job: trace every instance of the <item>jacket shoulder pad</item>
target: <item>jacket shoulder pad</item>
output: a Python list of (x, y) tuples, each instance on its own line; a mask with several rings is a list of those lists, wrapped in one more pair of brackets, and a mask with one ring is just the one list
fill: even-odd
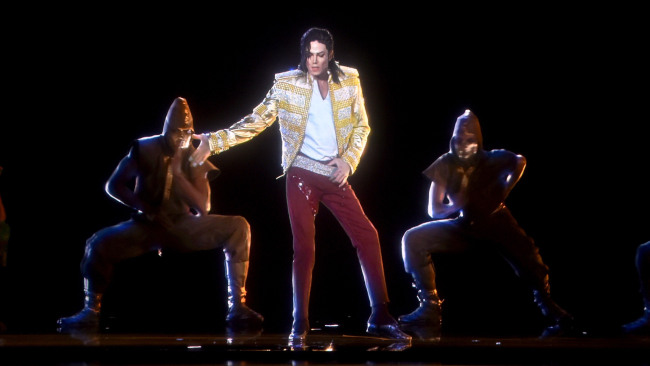
[(305, 73), (298, 69), (294, 69), (292, 70), (291, 70), (275, 74), (275, 78), (276, 80), (301, 76)]

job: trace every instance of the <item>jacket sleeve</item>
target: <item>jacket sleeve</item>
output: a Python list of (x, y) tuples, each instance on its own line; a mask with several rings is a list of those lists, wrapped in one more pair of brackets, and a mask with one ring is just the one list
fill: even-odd
[(232, 125), (228, 128), (216, 131), (217, 132), (211, 132), (209, 138), (211, 155), (218, 154), (232, 147), (248, 141), (259, 134), (274, 123), (278, 114), (277, 106), (278, 102), (276, 95), (276, 83), (273, 87), (267, 94), (264, 100), (258, 106), (254, 108), (253, 112)]
[(353, 102), (351, 111), (354, 122), (349, 142), (341, 157), (345, 161), (350, 165), (351, 169), (350, 175), (355, 172), (359, 163), (367, 142), (368, 136), (370, 132), (363, 94), (361, 87), (359, 78), (355, 78), (355, 82), (356, 94)]

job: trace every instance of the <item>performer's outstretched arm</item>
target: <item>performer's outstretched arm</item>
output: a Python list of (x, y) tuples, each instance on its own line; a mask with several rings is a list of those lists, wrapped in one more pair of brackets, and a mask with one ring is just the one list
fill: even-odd
[(228, 128), (204, 134), (194, 134), (191, 138), (200, 140), (200, 144), (190, 158), (193, 165), (201, 165), (209, 156), (223, 152), (232, 147), (248, 141), (258, 135), (268, 127), (274, 123), (278, 114), (277, 106), (278, 102), (274, 94), (276, 93), (275, 84), (265, 98), (251, 113), (232, 125)]

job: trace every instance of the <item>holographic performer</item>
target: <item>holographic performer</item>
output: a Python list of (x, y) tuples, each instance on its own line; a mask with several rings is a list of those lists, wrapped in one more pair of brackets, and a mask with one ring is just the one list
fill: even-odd
[(402, 239), (402, 255), (406, 272), (412, 276), (420, 306), (410, 314), (400, 316), (399, 321), (404, 329), (415, 326), (441, 327), (441, 301), (437, 292), (432, 254), (448, 252), (461, 252), (475, 248), (489, 248), (499, 253), (512, 267), (520, 278), (532, 289), (534, 300), (550, 324), (542, 333), (542, 337), (558, 335), (567, 331), (573, 326), (573, 317), (551, 299), (549, 283), (548, 268), (544, 263), (534, 242), (519, 225), (504, 202), (522, 175), (526, 164), (524, 157), (502, 149), (486, 151), (483, 147), (483, 140), (479, 120), (469, 109), (456, 120), (449, 151), (438, 158), (422, 173), (431, 181), (428, 212), (433, 220), (407, 230)]
[(634, 321), (627, 324), (623, 325), (623, 334), (650, 334), (650, 241), (639, 245), (636, 252), (635, 264), (639, 278), (640, 286), (640, 291), (644, 305), (644, 311), (642, 316)]
[(315, 261), (315, 218), (321, 203), (331, 211), (341, 224), (356, 250), (363, 273), (372, 312), (365, 328), (369, 334), (395, 339), (410, 339), (410, 336), (400, 331), (398, 323), (388, 311), (389, 300), (377, 231), (366, 215), (347, 178), (357, 169), (370, 132), (358, 70), (340, 65), (334, 58), (333, 37), (327, 29), (311, 28), (302, 35), (300, 43), (301, 58), (298, 69), (276, 74), (273, 86), (261, 103), (248, 115), (228, 128), (211, 133), (200, 135), (201, 143), (193, 157), (196, 163), (203, 161), (211, 154), (219, 154), (232, 147), (250, 140), (278, 120), (282, 144), (282, 162), (283, 174), (286, 178), (286, 196), (293, 238), (293, 320), (290, 339), (298, 342), (304, 339), (310, 329), (308, 313), (313, 268)]
[(210, 214), (210, 181), (219, 174), (218, 168), (208, 161), (193, 167), (188, 160), (195, 148), (190, 142), (193, 134), (193, 119), (187, 101), (178, 96), (170, 106), (165, 120), (162, 134), (142, 138), (135, 140), (128, 154), (123, 158), (106, 183), (106, 191), (111, 197), (135, 211), (130, 219), (98, 231), (87, 240), (84, 256), (81, 263), (85, 294), (84, 305), (80, 312), (72, 316), (59, 319), (60, 331), (83, 329), (98, 329), (103, 295), (110, 282), (117, 263), (153, 251), (168, 249), (180, 252), (186, 252), (222, 248), (224, 252), (228, 293), (228, 310), (225, 321), (228, 326), (260, 326), (264, 318), (245, 304), (246, 291), (245, 285), (248, 272), (250, 244), (250, 226), (244, 217)]

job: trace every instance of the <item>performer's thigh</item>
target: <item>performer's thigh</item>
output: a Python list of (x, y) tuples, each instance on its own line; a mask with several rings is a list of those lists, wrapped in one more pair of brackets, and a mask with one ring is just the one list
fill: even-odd
[(226, 254), (229, 260), (242, 261), (248, 260), (251, 239), (250, 236), (250, 226), (248, 222), (244, 217), (236, 215), (221, 215), (209, 214), (211, 215), (197, 216), (189, 215), (177, 222), (173, 231), (178, 240), (171, 240), (164, 245), (179, 251), (187, 251), (206, 250), (222, 248)]
[(346, 183), (342, 188), (328, 181), (325, 183), (328, 190), (323, 194), (322, 199), (323, 204), (329, 209), (342, 226), (351, 239), (354, 246), (365, 245), (379, 246), (379, 242), (377, 230), (366, 215), (354, 191), (350, 185)]
[(469, 243), (461, 228), (455, 220), (438, 220), (421, 224), (406, 231), (402, 239), (402, 246), (413, 251), (421, 251), (431, 253), (437, 253), (462, 252), (469, 249)]
[(142, 224), (132, 220), (128, 220), (113, 226), (102, 229), (91, 236), (86, 243), (86, 251), (84, 257), (84, 261), (92, 260), (91, 258), (99, 259), (113, 263), (139, 256), (153, 250), (157, 249), (158, 245), (154, 239), (154, 234), (151, 229)]
[(320, 198), (321, 194), (315, 181), (317, 178), (314, 173), (298, 168), (292, 168), (287, 172), (286, 188), (287, 206), (295, 247), (297, 243), (304, 243), (307, 245), (314, 241), (315, 230), (314, 221), (319, 208)]

